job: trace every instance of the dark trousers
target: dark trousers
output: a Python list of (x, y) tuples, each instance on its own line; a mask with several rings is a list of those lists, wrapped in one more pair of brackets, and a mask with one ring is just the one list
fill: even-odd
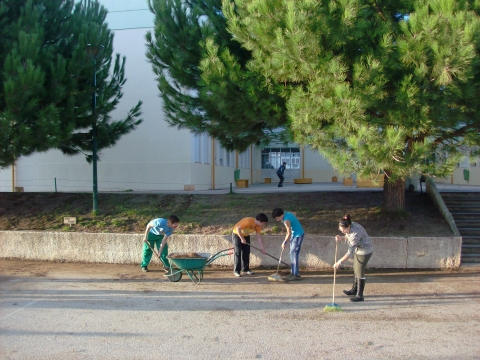
[[(244, 236), (247, 244), (242, 243), (240, 238), (237, 234), (233, 234), (234, 240), (234, 272), (240, 273), (240, 271), (250, 271), (249, 267), (250, 247), (248, 244), (250, 244), (250, 236)], [(243, 267), (242, 265), (243, 262)]]
[(278, 185), (279, 186), (283, 186), (284, 176), (279, 174), (276, 175), (279, 177), (280, 181)]

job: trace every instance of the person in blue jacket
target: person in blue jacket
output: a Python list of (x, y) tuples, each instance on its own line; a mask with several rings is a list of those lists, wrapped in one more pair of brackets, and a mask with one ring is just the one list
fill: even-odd
[(278, 185), (278, 187), (283, 187), (284, 175), (284, 174), (286, 167), (286, 162), (283, 162), (283, 163), (278, 169), (276, 172), (277, 176), (279, 177), (280, 181)]
[(287, 281), (291, 281), (300, 280), (301, 277), (299, 271), (299, 255), (304, 237), (304, 231), (299, 221), (296, 217), (296, 214), (292, 212), (285, 212), (280, 208), (275, 208), (272, 212), (272, 217), (276, 220), (283, 223), (286, 227), (287, 233), (282, 244), (282, 249), (286, 248), (286, 243), (290, 243), (291, 273), (284, 279)]
[(168, 240), (170, 236), (179, 225), (179, 219), (176, 215), (171, 215), (166, 219), (162, 218), (158, 218), (150, 221), (147, 225), (143, 241), (144, 241), (141, 268), (145, 272), (149, 272), (148, 268), (153, 252), (151, 250), (157, 248), (160, 258), (164, 265), (164, 270), (167, 271), (171, 267), (167, 258), (168, 254)]

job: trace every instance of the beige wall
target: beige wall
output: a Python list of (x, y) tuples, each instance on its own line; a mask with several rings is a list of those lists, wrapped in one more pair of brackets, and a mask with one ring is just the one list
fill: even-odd
[[(126, 234), (53, 232), (0, 231), (0, 258), (12, 258), (28, 260), (105, 263), (139, 264), (141, 259), (142, 245), (142, 234)], [(460, 267), (461, 237), (431, 238), (389, 238), (373, 237), (372, 241), (374, 246), (374, 253), (369, 264), (369, 268), (394, 268), (403, 269), (407, 268), (430, 269), (456, 269)], [(307, 235), (303, 242), (300, 259), (302, 268), (330, 270), (335, 258), (335, 243), (332, 237)], [(212, 235), (174, 235), (169, 243), (170, 252), (207, 252), (212, 254), (231, 247), (230, 236)], [(276, 257), (280, 254), (283, 236), (263, 236), (266, 251)], [(253, 249), (251, 259), (252, 267), (266, 266), (273, 267), (277, 265), (277, 261)], [(220, 258), (214, 265), (231, 266), (233, 260), (231, 256)], [(345, 244), (340, 244), (337, 258), (346, 252)], [(282, 259), (289, 264), (288, 252), (284, 252)], [(254, 239), (253, 246), (257, 245)]]
[[(477, 167), (463, 168), (456, 168), (452, 176), (453, 180), (453, 184), (462, 185), (473, 185), (480, 186), (480, 167), (476, 166)], [(464, 179), (464, 170), (468, 170), (469, 172), (469, 179), (468, 181)]]
[[(467, 185), (480, 186), (480, 167), (476, 166), (474, 167), (469, 167), (465, 168), (461, 167), (455, 169), (452, 175), (442, 178), (434, 178), (435, 183), (444, 184)], [(469, 171), (469, 179), (468, 181), (464, 179), (464, 171), (465, 169)]]

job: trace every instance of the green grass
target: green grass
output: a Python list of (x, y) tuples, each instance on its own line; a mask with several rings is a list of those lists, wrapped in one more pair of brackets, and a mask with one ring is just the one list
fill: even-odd
[[(92, 195), (87, 193), (32, 193), (16, 194), (0, 193), (0, 230), (52, 230), (96, 232), (142, 233), (150, 220), (175, 214), (180, 218), (180, 225), (176, 233), (191, 234), (230, 234), (234, 225), (244, 217), (254, 217), (262, 211), (270, 218), (262, 234), (285, 235), (285, 226), (271, 218), (271, 211), (277, 207), (296, 212), (305, 232), (310, 235), (333, 235), (338, 233), (338, 221), (344, 213), (349, 213), (353, 220), (363, 225), (371, 236), (451, 236), (451, 229), (425, 194), (407, 193), (407, 210), (395, 213), (387, 213), (382, 209), (383, 194), (378, 192), (338, 193), (292, 193), (256, 194), (218, 194), (214, 195), (192, 194), (139, 194), (129, 193), (99, 193), (99, 214), (92, 216)], [(63, 225), (63, 217), (77, 216), (77, 224), (71, 227)]]

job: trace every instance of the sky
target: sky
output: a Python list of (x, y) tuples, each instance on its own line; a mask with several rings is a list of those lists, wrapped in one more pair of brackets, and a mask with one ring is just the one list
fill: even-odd
[(132, 29), (145, 28), (143, 29), (153, 28), (154, 15), (153, 15), (148, 8), (147, 0), (98, 0), (108, 11), (107, 20), (110, 29), (114, 31), (120, 31), (126, 29)]

